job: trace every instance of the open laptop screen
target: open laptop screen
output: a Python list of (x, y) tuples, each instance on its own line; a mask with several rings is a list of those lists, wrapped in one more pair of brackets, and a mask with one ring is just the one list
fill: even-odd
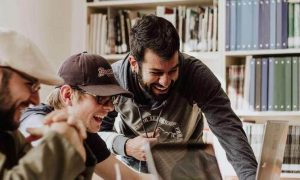
[(193, 143), (164, 143), (155, 145), (150, 149), (148, 149), (147, 158), (148, 167), (150, 172), (160, 178), (157, 179), (170, 180), (177, 180), (191, 179), (196, 180), (200, 179), (211, 180), (217, 180), (222, 179), (221, 175), (216, 158), (215, 158), (213, 146), (209, 144)]
[(279, 180), (280, 178), (282, 162), (283, 162), (284, 153), (286, 142), (288, 130), (288, 121), (272, 121), (268, 120), (266, 124), (261, 152), (261, 155), (259, 161), (257, 175), (256, 179), (259, 180)]

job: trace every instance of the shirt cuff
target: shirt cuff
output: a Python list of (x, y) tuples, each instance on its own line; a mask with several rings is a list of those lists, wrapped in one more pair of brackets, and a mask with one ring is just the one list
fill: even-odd
[(127, 141), (130, 139), (124, 136), (120, 135), (121, 136), (117, 136), (114, 140), (113, 145), (113, 149), (114, 153), (119, 154), (117, 155), (127, 156), (125, 148), (127, 146), (125, 146)]

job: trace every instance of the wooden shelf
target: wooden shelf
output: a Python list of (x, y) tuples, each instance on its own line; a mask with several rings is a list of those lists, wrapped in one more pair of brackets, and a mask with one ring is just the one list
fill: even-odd
[(120, 60), (126, 57), (127, 53), (125, 54), (114, 54), (104, 55), (100, 55), (109, 61), (113, 61)]
[(114, 1), (101, 1), (86, 3), (87, 8), (88, 7), (99, 8), (105, 8), (110, 7), (121, 8), (138, 9), (147, 7), (150, 8), (155, 8), (159, 5), (172, 6), (184, 5), (189, 6), (202, 4), (200, 5), (213, 5), (213, 0), (188, 0), (190, 1), (182, 0), (159, 0), (161, 1), (153, 0), (142, 1), (134, 0), (122, 0), (116, 1), (118, 0)]
[(300, 173), (281, 173), (281, 179), (290, 179), (288, 180), (293, 179), (300, 179)]
[(239, 51), (229, 51), (225, 52), (225, 56), (242, 57), (249, 55), (272, 55), (289, 54), (298, 54), (300, 53), (300, 49), (299, 48), (297, 48), (292, 49), (274, 49), (270, 50), (270, 49), (259, 50), (255, 50)]
[[(183, 52), (189, 55), (193, 56), (200, 59), (201, 60), (212, 60), (217, 59), (219, 58), (221, 54), (218, 52)], [(108, 60), (119, 60), (124, 58), (127, 54), (127, 53), (125, 54), (116, 54), (100, 55), (103, 57), (107, 59)]]
[(238, 111), (236, 111), (236, 113), (240, 118), (243, 121), (254, 121), (257, 123), (263, 123), (267, 121), (268, 120), (289, 120), (292, 125), (300, 124), (300, 111), (274, 111), (256, 112)]
[(220, 52), (216, 51), (217, 52), (182, 52), (187, 54), (189, 55), (199, 59), (201, 60), (205, 59), (203, 60), (212, 60), (219, 59), (221, 55)]

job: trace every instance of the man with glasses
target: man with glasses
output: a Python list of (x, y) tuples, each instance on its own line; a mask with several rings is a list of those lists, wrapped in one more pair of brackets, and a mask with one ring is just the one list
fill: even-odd
[[(53, 113), (45, 119), (45, 124), (39, 128), (34, 128), (28, 129), (30, 136), (26, 140), (18, 130), (20, 122), (21, 111), (31, 104), (35, 105), (39, 103), (39, 96), (38, 91), (40, 88), (40, 83), (51, 85), (57, 85), (61, 83), (61, 79), (55, 75), (54, 70), (50, 68), (50, 64), (35, 45), (29, 40), (23, 36), (11, 30), (0, 28), (0, 179), (75, 179), (84, 169), (84, 165), (86, 158), (86, 153), (83, 144), (83, 140), (86, 136), (85, 129), (81, 122), (70, 118), (68, 114), (63, 111)], [(42, 140), (39, 146), (32, 148), (29, 140), (36, 138), (41, 138)], [(59, 122), (55, 122), (53, 118), (60, 118)]]
[(145, 174), (136, 172), (128, 167), (123, 163), (115, 158), (107, 148), (105, 143), (97, 133), (99, 130), (103, 119), (108, 113), (114, 109), (114, 105), (118, 104), (121, 95), (129, 98), (133, 95), (119, 86), (113, 74), (110, 64), (103, 58), (101, 56), (90, 54), (85, 52), (73, 55), (63, 62), (59, 70), (59, 76), (64, 80), (63, 84), (59, 86), (49, 95), (47, 100), (48, 104), (42, 104), (36, 107), (28, 108), (24, 114), (23, 113), (21, 128), (26, 137), (25, 127), (40, 126), (45, 115), (54, 110), (58, 110), (66, 107), (77, 116), (81, 118), (87, 130), (87, 138), (85, 141), (86, 148), (91, 150), (91, 154), (96, 157), (95, 162), (93, 162), (94, 158), (89, 157), (86, 164), (90, 170), (95, 164), (95, 173), (105, 179), (117, 179), (117, 175), (115, 170), (115, 163), (119, 168), (122, 179), (128, 179), (132, 180), (137, 179), (148, 179), (152, 176)]

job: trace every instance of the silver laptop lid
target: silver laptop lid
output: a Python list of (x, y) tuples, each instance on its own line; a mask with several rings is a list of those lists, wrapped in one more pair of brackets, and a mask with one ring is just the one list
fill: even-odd
[(259, 180), (279, 180), (280, 178), (282, 162), (283, 162), (284, 153), (286, 142), (288, 131), (288, 121), (267, 121), (265, 128), (262, 147), (261, 152), (256, 179)]

